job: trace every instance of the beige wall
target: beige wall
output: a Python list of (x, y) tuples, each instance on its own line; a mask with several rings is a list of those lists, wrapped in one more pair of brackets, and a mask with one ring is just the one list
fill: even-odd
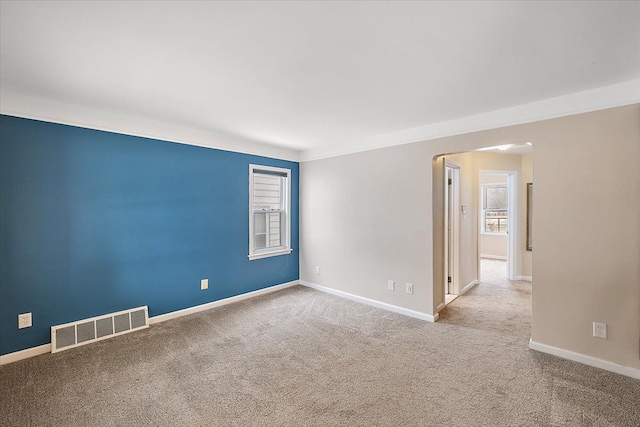
[[(495, 145), (531, 141), (534, 145), (534, 251), (532, 265), (534, 269), (532, 339), (537, 342), (635, 368), (640, 368), (638, 345), (640, 330), (640, 164), (640, 104), (630, 106), (365, 152), (301, 164), (301, 279), (432, 315), (443, 300), (441, 254), (443, 249), (442, 218), (434, 207), (442, 204), (442, 183), (434, 179), (435, 157), (447, 153), (464, 152)], [(592, 338), (592, 321), (606, 322), (609, 329), (609, 339)], [(414, 283), (415, 295), (407, 295), (402, 288), (405, 281)], [(386, 290), (387, 279), (395, 279), (399, 285), (393, 293)], [(315, 276), (313, 268), (321, 265), (321, 276)], [(603, 217), (609, 220), (604, 228)]]
[[(431, 207), (427, 196), (431, 194), (430, 181), (431, 169), (426, 166), (425, 157), (427, 153), (424, 145), (412, 144), (401, 147), (375, 150), (318, 161), (301, 163), (300, 184), (301, 209), (300, 214), (301, 252), (300, 257), (301, 279), (307, 281), (424, 313), (433, 305), (431, 289), (425, 285), (431, 282), (430, 274), (431, 252), (430, 219), (424, 215)], [(414, 284), (414, 295), (405, 294), (406, 282)], [(387, 291), (387, 280), (396, 281), (396, 291)], [(320, 266), (320, 275), (315, 274), (315, 266)]]
[(492, 235), (480, 234), (480, 256), (482, 257), (500, 259), (506, 260), (507, 256), (508, 243), (506, 235)]

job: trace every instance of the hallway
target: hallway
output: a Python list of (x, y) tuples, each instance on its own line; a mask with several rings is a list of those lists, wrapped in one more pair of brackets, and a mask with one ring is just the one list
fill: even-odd
[(507, 264), (506, 260), (501, 260), (486, 258), (480, 258), (480, 282), (483, 283), (484, 282), (491, 283), (496, 281), (505, 280), (507, 276)]
[(511, 337), (512, 342), (527, 347), (530, 336), (531, 314), (531, 282), (523, 281), (511, 281), (506, 278), (506, 261), (482, 258), (481, 263), (481, 282), (465, 294), (459, 297), (440, 312), (440, 322), (451, 323), (460, 326), (466, 326), (498, 333), (502, 335)]

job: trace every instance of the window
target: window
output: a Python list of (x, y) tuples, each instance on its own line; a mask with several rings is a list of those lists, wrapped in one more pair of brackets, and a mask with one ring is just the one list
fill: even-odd
[(485, 234), (506, 234), (508, 229), (508, 196), (506, 184), (494, 184), (488, 185), (482, 185), (482, 208), (482, 232)]
[(248, 256), (250, 260), (291, 253), (290, 242), (290, 170), (279, 168), (255, 165), (249, 165), (250, 196), (249, 207), (249, 242), (250, 248)]

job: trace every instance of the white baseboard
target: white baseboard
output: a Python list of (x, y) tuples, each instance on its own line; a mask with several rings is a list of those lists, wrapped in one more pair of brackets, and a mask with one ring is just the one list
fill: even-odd
[(436, 312), (438, 313), (447, 305), (444, 303), (445, 302), (441, 303), (436, 307)]
[(480, 258), (494, 259), (499, 260), (507, 260), (507, 256), (496, 255), (484, 254), (480, 254)]
[[(285, 283), (224, 299), (215, 301), (197, 306), (160, 315), (149, 318), (149, 325), (191, 314), (232, 303), (269, 293), (297, 285), (301, 282), (297, 280)], [(51, 343), (26, 349), (0, 356), (0, 366), (6, 364), (43, 354), (50, 353), (52, 348)]]
[(459, 295), (462, 295), (469, 291), (470, 289), (479, 284), (479, 281), (477, 280), (473, 280), (463, 288), (460, 290)]
[(52, 352), (51, 351), (52, 347), (50, 343), (35, 347), (29, 348), (19, 351), (7, 354), (0, 356), (0, 366), (21, 360)]
[(516, 276), (516, 280), (527, 281), (532, 281), (532, 276)]
[(246, 293), (192, 307), (152, 317), (149, 318), (149, 325), (166, 321), (172, 319), (196, 313), (217, 307), (241, 301), (247, 299), (270, 293), (300, 284), (300, 281), (297, 280), (285, 283)]
[(549, 354), (566, 359), (605, 370), (637, 379), (640, 379), (640, 369), (625, 366), (579, 353), (543, 344), (530, 340), (529, 343), (529, 348), (541, 352)]
[(434, 322), (438, 320), (440, 314), (431, 315), (404, 308), (386, 303), (371, 299), (352, 294), (324, 286), (304, 281), (299, 281), (302, 285), (324, 292), (344, 298), (361, 303), (383, 309), (401, 314), (430, 322)]

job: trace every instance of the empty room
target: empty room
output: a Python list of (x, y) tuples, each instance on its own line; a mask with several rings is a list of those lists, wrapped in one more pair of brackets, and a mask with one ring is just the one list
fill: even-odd
[(457, 1), (0, 1), (0, 426), (640, 426), (640, 24), (639, 1)]

